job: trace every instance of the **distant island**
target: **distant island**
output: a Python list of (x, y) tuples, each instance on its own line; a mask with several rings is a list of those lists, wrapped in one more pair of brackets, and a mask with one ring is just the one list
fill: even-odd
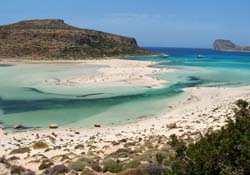
[(231, 51), (246, 52), (250, 52), (250, 46), (241, 46), (234, 44), (232, 41), (228, 40), (219, 39), (215, 40), (213, 44), (213, 48), (216, 50), (223, 51)]
[(0, 26), (0, 58), (14, 58), (18, 59), (25, 58), (38, 60), (41, 59), (86, 59), (119, 56), (149, 55), (153, 53), (140, 48), (137, 44), (136, 40), (133, 38), (92, 30), (82, 29), (68, 25), (63, 20), (57, 19), (45, 19), (41, 20), (31, 20), (21, 21), (13, 24)]

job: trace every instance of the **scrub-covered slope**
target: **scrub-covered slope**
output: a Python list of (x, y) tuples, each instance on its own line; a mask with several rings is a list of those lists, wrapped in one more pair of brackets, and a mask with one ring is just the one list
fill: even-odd
[(33, 20), (23, 21), (8, 25), (0, 26), (0, 57), (5, 58), (29, 58), (37, 60), (38, 59), (76, 59), (99, 58), (107, 56), (141, 55), (146, 55), (151, 53), (138, 47), (136, 40), (132, 38), (91, 30), (82, 29), (71, 26), (58, 19), (47, 19), (45, 20)]

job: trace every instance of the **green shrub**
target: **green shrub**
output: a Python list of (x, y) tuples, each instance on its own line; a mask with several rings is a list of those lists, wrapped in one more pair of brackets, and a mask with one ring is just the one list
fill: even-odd
[(129, 169), (136, 168), (141, 164), (139, 160), (132, 160), (127, 163), (123, 165), (123, 170)]
[(158, 164), (162, 164), (165, 158), (166, 159), (168, 157), (165, 152), (161, 151), (157, 152), (155, 156), (156, 160), (156, 161)]
[(123, 165), (118, 163), (118, 162), (115, 161), (111, 159), (107, 159), (109, 160), (105, 160), (103, 163), (103, 172), (105, 172), (118, 173), (122, 171)]
[(12, 150), (9, 154), (19, 154), (28, 153), (32, 150), (28, 147), (23, 147), (16, 149)]
[(32, 147), (34, 148), (32, 149), (44, 149), (48, 148), (48, 147), (47, 143), (46, 143), (42, 141), (38, 141), (34, 143)]
[(121, 148), (123, 149), (118, 149), (118, 150), (110, 154), (109, 156), (113, 158), (126, 158), (135, 153), (129, 148)]
[[(226, 126), (221, 129), (221, 130), (208, 134), (199, 140), (197, 143), (189, 145), (187, 149), (183, 151), (174, 158), (172, 163), (171, 168), (170, 174), (205, 174), (209, 175), (218, 174), (250, 174), (250, 106), (248, 102), (242, 100), (236, 101), (237, 108), (235, 111), (235, 120), (229, 120)], [(179, 143), (179, 141), (174, 141), (175, 143)]]
[(73, 162), (70, 162), (68, 165), (68, 167), (73, 170), (78, 171), (83, 171), (88, 164), (87, 162), (79, 160)]

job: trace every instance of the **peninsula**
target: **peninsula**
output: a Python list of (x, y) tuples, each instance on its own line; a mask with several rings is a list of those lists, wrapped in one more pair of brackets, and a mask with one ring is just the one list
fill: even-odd
[(57, 19), (45, 19), (41, 20), (31, 20), (21, 21), (13, 24), (0, 26), (0, 58), (8, 58), (23, 59), (21, 58), (36, 60), (48, 60), (63, 59), (67, 60), (100, 58), (118, 56), (150, 55), (150, 52), (138, 47), (136, 40), (133, 38), (116, 35), (93, 30), (82, 29), (66, 24), (63, 20)]

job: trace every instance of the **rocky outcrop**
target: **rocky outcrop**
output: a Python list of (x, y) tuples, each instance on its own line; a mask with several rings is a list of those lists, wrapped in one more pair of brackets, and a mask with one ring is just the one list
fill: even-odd
[(213, 47), (215, 50), (224, 51), (233, 51), (246, 52), (250, 52), (250, 46), (241, 46), (234, 44), (232, 41), (228, 40), (218, 39), (214, 41)]
[(63, 20), (55, 19), (49, 19), (47, 20), (33, 20), (23, 21), (8, 25), (0, 26), (0, 57), (5, 58), (17, 58), (46, 59), (81, 59), (98, 58), (110, 56), (139, 55), (144, 55), (151, 54), (149, 51), (139, 48), (135, 39), (133, 38), (116, 35), (93, 30), (82, 29), (68, 25)]

